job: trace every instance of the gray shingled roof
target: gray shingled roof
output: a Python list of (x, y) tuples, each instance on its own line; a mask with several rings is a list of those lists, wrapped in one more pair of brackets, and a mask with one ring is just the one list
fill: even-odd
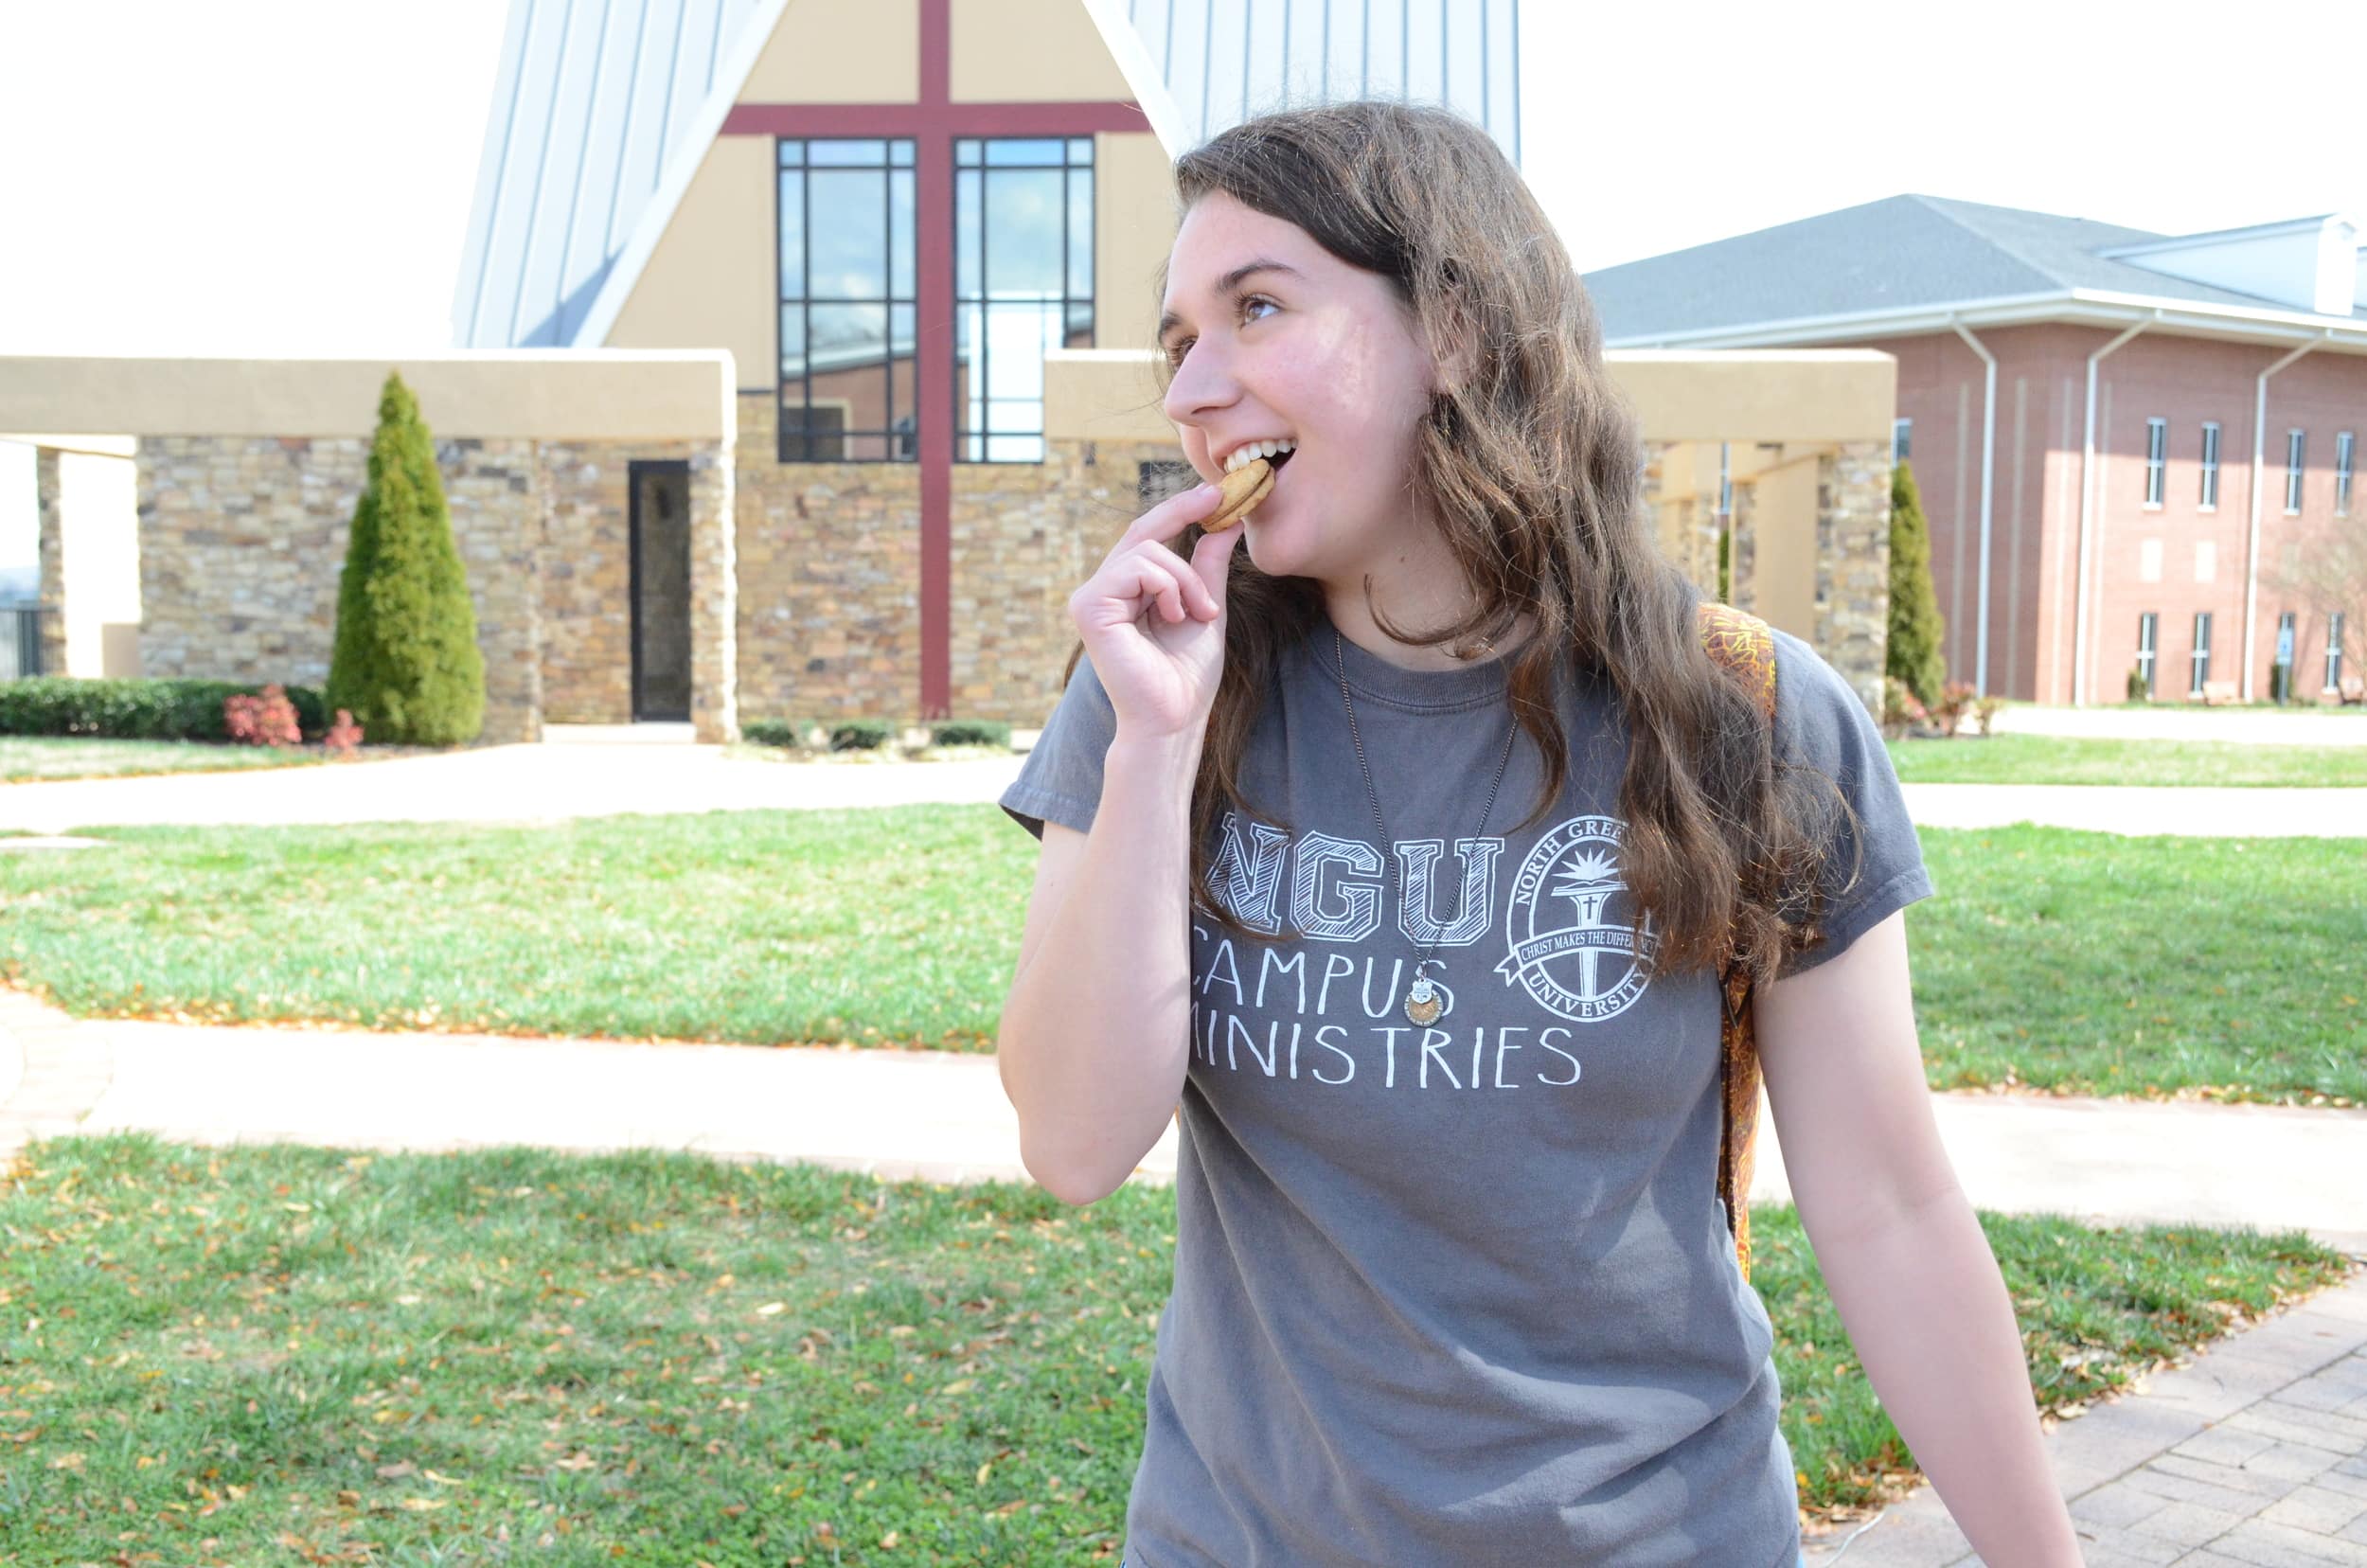
[(2292, 310), (2292, 305), (2174, 277), (2093, 254), (2102, 249), (2165, 237), (2096, 221), (1913, 194), (1904, 194), (1583, 275), (1582, 281), (1598, 308), (1608, 342), (1852, 312), (1909, 309), (2074, 289), (2103, 290), (2228, 306)]

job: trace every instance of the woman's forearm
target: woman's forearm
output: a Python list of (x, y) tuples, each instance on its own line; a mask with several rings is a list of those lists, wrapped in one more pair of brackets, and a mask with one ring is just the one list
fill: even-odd
[(1876, 1392), (1913, 1455), (1982, 1560), (1998, 1568), (2076, 1568), (2082, 1561), (2077, 1539), (2046, 1453), (2019, 1325), (1993, 1253), (1961, 1187), (1954, 1185), (1884, 1231), (1862, 1234), (1816, 1256), (1824, 1280)]
[(1041, 1185), (1069, 1203), (1094, 1203), (1122, 1185), (1165, 1131), (1186, 1077), (1190, 1050), (1189, 814), (1201, 743), (1198, 736), (1135, 740), (1121, 735), (1107, 750), (1098, 809), (1074, 883), (1045, 930), (1041, 949), (1013, 979), (1003, 1011), (996, 1050), (1002, 1081), (1021, 1119), (1023, 1161)]

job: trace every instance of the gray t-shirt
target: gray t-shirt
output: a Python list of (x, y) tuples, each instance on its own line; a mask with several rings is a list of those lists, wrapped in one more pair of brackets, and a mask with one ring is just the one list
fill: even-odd
[[(1296, 831), (1233, 818), (1221, 824), (1213, 872), (1224, 906), (1266, 931), (1288, 918), (1308, 939), (1261, 944), (1192, 918), (1192, 1054), (1181, 1100), (1174, 1291), (1159, 1320), (1143, 1451), (1126, 1516), (1128, 1568), (1456, 1568), (1558, 1563), (1790, 1568), (1798, 1549), (1798, 1500), (1764, 1304), (1739, 1273), (1715, 1178), (1720, 1129), (1718, 995), (1708, 972), (1657, 978), (1615, 863), (1625, 745), (1599, 685), (1566, 668), (1559, 698), (1574, 764), (1557, 807), (1517, 834), (1541, 783), (1540, 759), (1524, 735), (1516, 743), (1484, 830), (1478, 822), (1510, 722), (1503, 661), (1440, 672), (1406, 671), (1342, 638), (1358, 725), (1397, 865), (1382, 861), (1325, 624), (1285, 652), (1244, 762), (1243, 793)], [(1812, 648), (1777, 631), (1778, 747), (1837, 779), (1863, 824), (1860, 880), (1825, 912), (1830, 938), (1786, 971), (1824, 962), (1889, 914), (1932, 891), (1890, 760), (1865, 706)], [(1045, 819), (1090, 830), (1115, 712), (1083, 658), (1002, 806), (1039, 838)], [(1430, 1027), (1410, 1023), (1402, 995), (1433, 937), (1452, 1003)], [(1388, 908), (1401, 874), (1407, 909)]]

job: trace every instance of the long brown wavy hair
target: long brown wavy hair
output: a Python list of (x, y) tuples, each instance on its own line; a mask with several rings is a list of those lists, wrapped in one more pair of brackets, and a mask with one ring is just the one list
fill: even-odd
[[(1212, 191), (1297, 225), (1335, 257), (1383, 277), (1439, 364), (1441, 384), (1418, 431), (1413, 501), (1435, 520), (1476, 597), (1468, 618), (1431, 631), (1389, 622), (1363, 587), (1376, 624), (1398, 642), (1424, 647), (1504, 637), (1525, 611), (1535, 631), (1507, 659), (1510, 706), (1546, 762), (1540, 797), (1514, 832), (1536, 824), (1559, 799), (1569, 770), (1568, 743), (1553, 696), (1557, 667), (1569, 660), (1608, 692), (1629, 742), (1618, 807), (1629, 829), (1618, 853), (1629, 893), (1660, 928), (1654, 969), (1666, 972), (1737, 961), (1765, 983), (1786, 952), (1818, 943), (1834, 810), (1849, 811), (1831, 780), (1776, 756), (1757, 700), (1705, 651), (1696, 622), (1703, 595), (1660, 547), (1642, 490), (1644, 454), (1634, 414), (1604, 373), (1597, 316), (1550, 221), (1496, 143), (1475, 124), (1445, 109), (1370, 99), (1273, 114), (1235, 126), (1174, 164), (1178, 219)], [(1229, 568), (1225, 662), (1207, 726), (1191, 806), (1191, 909), (1248, 939), (1283, 940), (1242, 929), (1215, 897), (1210, 847), (1224, 812), (1274, 822), (1241, 794), (1238, 771), (1282, 653), (1322, 621), (1325, 602), (1315, 579), (1265, 575), (1242, 551)], [(1195, 524), (1168, 546), (1188, 560), (1202, 530)], [(1085, 650), (1071, 652), (1063, 686)]]

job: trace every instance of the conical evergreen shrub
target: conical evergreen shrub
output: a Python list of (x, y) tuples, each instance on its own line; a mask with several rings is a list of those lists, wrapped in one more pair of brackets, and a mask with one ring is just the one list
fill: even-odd
[(325, 690), (328, 706), (347, 708), (371, 741), (455, 745), (475, 739), (483, 727), (484, 672), (466, 575), (454, 537), (431, 437), (413, 394), (398, 374), (391, 371), (384, 383), (365, 489), (356, 508), (341, 579), (332, 658)]
[(1929, 532), (1909, 462), (1895, 463), (1892, 486), (1886, 673), (1902, 681), (1927, 705), (1941, 699), (1946, 677), (1942, 652), (1944, 625), (1931, 574)]

